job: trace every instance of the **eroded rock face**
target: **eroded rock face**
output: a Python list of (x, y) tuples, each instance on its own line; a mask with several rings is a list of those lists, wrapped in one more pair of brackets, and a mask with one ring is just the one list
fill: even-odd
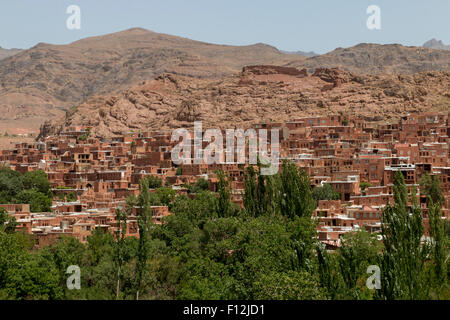
[(348, 81), (353, 78), (352, 74), (343, 70), (339, 68), (318, 68), (314, 70), (313, 76), (319, 77), (321, 80), (332, 83), (336, 83), (338, 82), (341, 84)]
[[(195, 120), (202, 120), (204, 127), (227, 128), (245, 128), (256, 123), (275, 121), (286, 121), (310, 115), (339, 114), (358, 115), (371, 119), (384, 120), (397, 118), (402, 114), (413, 112), (436, 111), (448, 111), (450, 100), (449, 88), (450, 72), (425, 72), (406, 76), (388, 75), (354, 75), (336, 68), (319, 69), (309, 76), (299, 76), (303, 71), (290, 70), (259, 66), (245, 69), (240, 74), (219, 80), (196, 79), (170, 74), (163, 74), (155, 79), (143, 82), (119, 93), (109, 96), (95, 96), (78, 106), (63, 120), (52, 125), (46, 124), (42, 127), (41, 136), (48, 134), (51, 126), (57, 132), (70, 125), (84, 125), (91, 126), (93, 135), (104, 137), (112, 137), (129, 130), (190, 128)], [(244, 78), (246, 85), (242, 84)]]
[(43, 139), (48, 136), (53, 135), (57, 130), (58, 123), (53, 123), (53, 122), (49, 120), (47, 120), (42, 124), (40, 128), (40, 132), (37, 138), (37, 140), (39, 140)]
[(198, 101), (194, 99), (191, 99), (187, 100), (183, 100), (179, 108), (176, 116), (176, 120), (183, 122), (193, 122), (197, 120), (201, 120), (201, 113), (199, 110), (198, 105)]

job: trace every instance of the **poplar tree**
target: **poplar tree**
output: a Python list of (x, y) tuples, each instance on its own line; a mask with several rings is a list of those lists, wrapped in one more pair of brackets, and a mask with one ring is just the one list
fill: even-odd
[(139, 241), (136, 268), (137, 273), (136, 286), (136, 300), (139, 300), (139, 295), (142, 285), (142, 281), (147, 262), (149, 251), (148, 252), (149, 247), (150, 235), (149, 236), (150, 229), (152, 222), (151, 201), (148, 182), (145, 178), (140, 181), (140, 194), (138, 200), (139, 205), (141, 209), (138, 219), (139, 237)]
[(292, 219), (296, 216), (303, 217), (311, 217), (312, 213), (316, 207), (315, 202), (312, 196), (309, 177), (303, 170), (299, 170), (295, 164), (290, 162), (285, 161), (282, 166), (281, 175), (282, 196), (281, 203), (281, 213)]
[(256, 176), (255, 171), (252, 165), (249, 165), (245, 173), (245, 189), (244, 198), (243, 198), (246, 214), (254, 218), (257, 214), (257, 208), (256, 199), (257, 195), (256, 184)]
[(116, 296), (116, 300), (118, 300), (120, 295), (120, 280), (122, 276), (122, 268), (124, 261), (124, 257), (125, 243), (124, 241), (127, 229), (127, 213), (118, 209), (116, 211), (116, 215), (117, 229), (115, 233), (115, 258), (117, 266), (117, 277)]
[(431, 176), (427, 173), (422, 176), (420, 180), (420, 184), (422, 188), (422, 191), (427, 197), (429, 201), (431, 199), (433, 203), (442, 203), (444, 199), (441, 188), (440, 183), (438, 176)]
[(269, 215), (277, 215), (281, 214), (281, 191), (282, 187), (280, 177), (278, 173), (277, 174), (268, 176), (265, 177), (266, 184), (265, 188), (266, 192), (265, 198), (266, 204), (266, 210)]
[(257, 216), (259, 216), (264, 215), (267, 211), (267, 203), (266, 186), (265, 184), (266, 180), (266, 176), (262, 175), (261, 172), (261, 168), (262, 164), (258, 161), (258, 169), (256, 197), (257, 211)]
[(318, 262), (318, 271), (319, 281), (322, 287), (327, 290), (328, 296), (331, 300), (339, 298), (340, 293), (342, 290), (343, 282), (339, 272), (339, 267), (335, 257), (332, 254), (328, 253), (325, 247), (322, 243), (317, 243), (316, 250)]
[(261, 168), (262, 164), (258, 163), (258, 172), (251, 166), (248, 167), (245, 174), (245, 185), (244, 204), (246, 211), (249, 216), (255, 217), (263, 215), (275, 215), (280, 214), (281, 198), (281, 181), (279, 173), (272, 175), (261, 175)]
[(436, 279), (438, 283), (446, 283), (447, 279), (447, 269), (446, 260), (447, 256), (446, 241), (444, 227), (444, 223), (442, 219), (441, 204), (439, 203), (434, 203), (430, 198), (429, 211), (428, 209), (430, 231), (430, 235), (432, 239), (432, 249), (434, 264), (435, 273)]
[(231, 189), (229, 179), (228, 178), (222, 170), (217, 171), (218, 180), (217, 187), (217, 191), (219, 195), (217, 212), (219, 217), (227, 217), (231, 215), (233, 210), (231, 204)]
[(424, 262), (428, 254), (428, 250), (427, 246), (421, 244), (421, 239), (424, 232), (421, 210), (417, 204), (416, 191), (413, 187), (411, 199), (412, 205), (410, 209), (408, 206), (408, 194), (403, 175), (399, 170), (394, 174), (394, 205), (387, 205), (382, 214), (382, 231), (384, 250), (380, 260), (381, 278), (381, 288), (380, 292), (381, 298), (388, 299), (425, 299), (428, 295), (429, 285), (427, 285), (424, 268)]

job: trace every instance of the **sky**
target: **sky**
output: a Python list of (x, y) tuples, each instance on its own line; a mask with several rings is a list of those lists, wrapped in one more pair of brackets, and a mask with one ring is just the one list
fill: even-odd
[[(211, 43), (235, 45), (247, 45), (257, 43), (266, 43), (287, 51), (314, 51), (321, 54), (331, 51), (338, 47), (348, 47), (361, 43), (398, 43), (411, 46), (419, 46), (432, 38), (440, 39), (446, 44), (450, 44), (450, 0), (302, 0), (221, 0), (75, 0), (0, 0), (0, 46), (4, 48), (29, 48), (40, 42), (56, 44), (67, 44), (82, 38), (120, 31), (135, 27), (139, 27), (158, 32), (180, 36)], [(81, 13), (81, 30), (71, 30), (67, 28), (66, 22), (70, 15), (65, 12), (70, 4), (79, 6)], [(381, 29), (369, 30), (365, 24), (370, 15), (366, 13), (368, 5), (377, 5), (380, 9)]]

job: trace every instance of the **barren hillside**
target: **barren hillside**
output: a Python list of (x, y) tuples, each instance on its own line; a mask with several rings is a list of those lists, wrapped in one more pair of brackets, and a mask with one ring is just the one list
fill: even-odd
[[(208, 89), (214, 82), (225, 87), (235, 79), (239, 78), (242, 67), (249, 65), (273, 65), (295, 67), (299, 69), (306, 68), (311, 73), (317, 68), (328, 68), (339, 67), (356, 75), (369, 74), (409, 74), (434, 70), (448, 71), (450, 66), (450, 52), (419, 47), (404, 47), (400, 45), (388, 45), (362, 44), (346, 49), (339, 48), (327, 54), (308, 58), (299, 54), (286, 54), (267, 44), (258, 44), (247, 46), (235, 46), (211, 44), (136, 28), (116, 33), (83, 39), (67, 45), (53, 45), (41, 43), (30, 49), (22, 51), (0, 61), (0, 132), (5, 131), (12, 133), (37, 132), (43, 121), (63, 118), (66, 112), (94, 96), (102, 95), (111, 96), (120, 95), (120, 92), (130, 90), (143, 81), (148, 82), (162, 74), (193, 78), (192, 82), (194, 86), (201, 86), (203, 82)], [(282, 94), (290, 96), (299, 93), (290, 85), (284, 85)], [(271, 86), (265, 88), (261, 86), (251, 90), (279, 93)], [(164, 94), (163, 99), (171, 100), (170, 92)], [(278, 115), (269, 112), (265, 115), (270, 118)], [(320, 96), (315, 97), (309, 99), (321, 100)], [(188, 95), (181, 91), (178, 95)], [(270, 103), (270, 99), (261, 103)]]

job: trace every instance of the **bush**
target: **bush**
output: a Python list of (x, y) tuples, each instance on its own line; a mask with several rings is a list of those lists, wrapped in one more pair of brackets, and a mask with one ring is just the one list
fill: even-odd
[(313, 197), (316, 201), (323, 200), (338, 200), (341, 198), (340, 193), (336, 192), (329, 184), (325, 184), (322, 186), (318, 186), (314, 188), (312, 193)]

